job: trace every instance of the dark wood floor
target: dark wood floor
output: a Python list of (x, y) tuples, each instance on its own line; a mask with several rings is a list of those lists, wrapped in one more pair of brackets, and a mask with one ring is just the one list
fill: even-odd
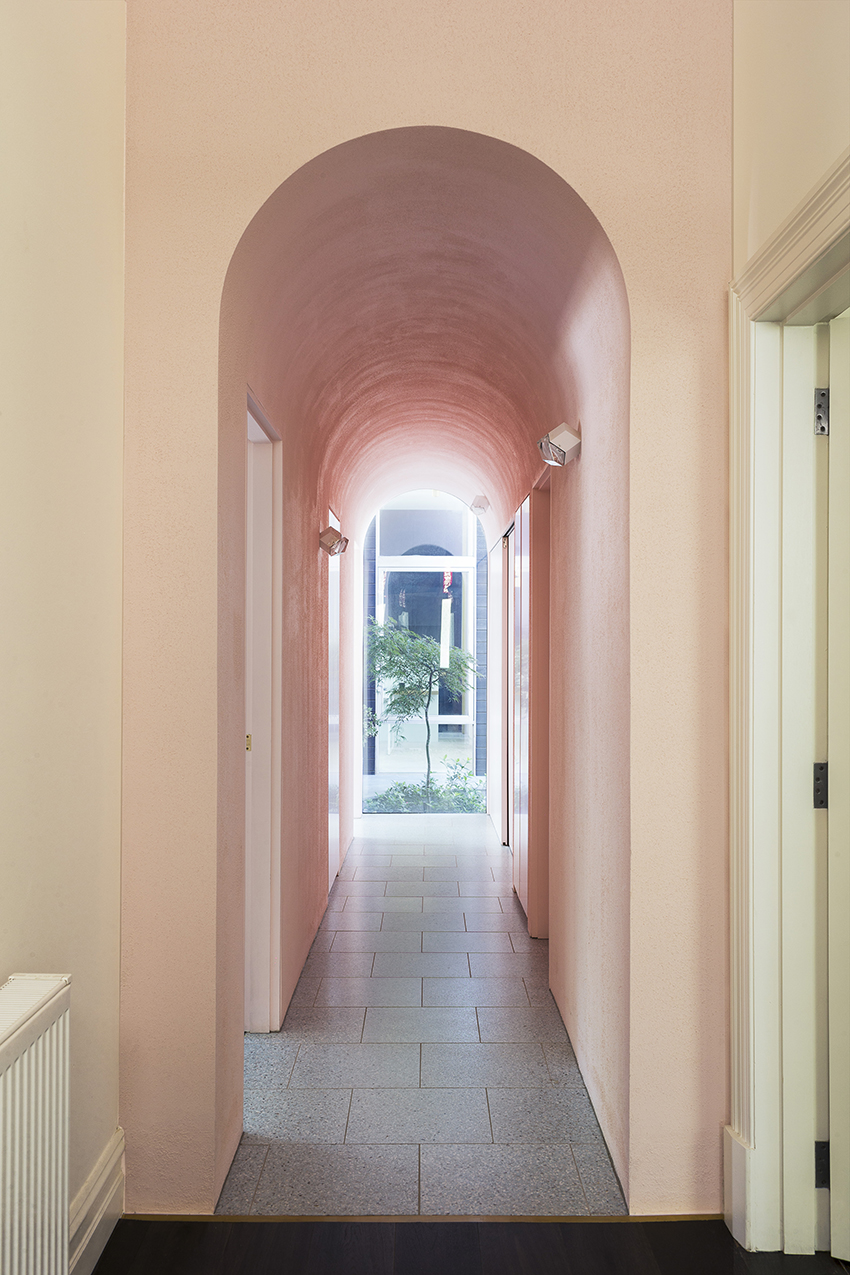
[(844, 1268), (825, 1254), (808, 1257), (745, 1253), (720, 1221), (678, 1222), (364, 1222), (360, 1221), (148, 1220), (120, 1220), (96, 1268), (95, 1275), (431, 1275), (697, 1275), (840, 1275)]

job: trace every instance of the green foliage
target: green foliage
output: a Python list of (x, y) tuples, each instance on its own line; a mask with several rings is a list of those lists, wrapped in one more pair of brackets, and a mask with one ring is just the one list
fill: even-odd
[(363, 801), (363, 813), (486, 813), (486, 801), (484, 785), (473, 776), (471, 764), (458, 761), (447, 761), (447, 777), (444, 783), (432, 779), (429, 789), (424, 781), (419, 783), (397, 782), (380, 794)]
[(381, 684), (385, 694), (386, 716), (380, 719), (367, 709), (364, 727), (367, 734), (375, 735), (383, 722), (389, 719), (394, 736), (403, 738), (403, 727), (406, 721), (422, 716), (426, 725), (426, 800), (432, 788), (430, 747), (431, 733), (429, 710), (433, 694), (442, 686), (454, 697), (466, 690), (475, 668), (475, 661), (466, 651), (452, 646), (449, 652), (449, 667), (440, 667), (440, 645), (436, 640), (401, 626), (391, 619), (381, 626), (371, 617), (367, 637), (367, 662), (370, 675)]

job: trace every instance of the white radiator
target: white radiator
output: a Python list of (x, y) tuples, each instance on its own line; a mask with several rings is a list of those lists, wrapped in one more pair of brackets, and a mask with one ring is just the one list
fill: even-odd
[(0, 988), (0, 1275), (66, 1275), (68, 1268), (68, 1106), (70, 977), (58, 975), (14, 974)]

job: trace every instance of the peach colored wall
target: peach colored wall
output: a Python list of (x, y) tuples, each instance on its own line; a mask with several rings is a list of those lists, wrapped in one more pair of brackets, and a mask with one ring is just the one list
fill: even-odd
[(850, 111), (850, 77), (846, 71), (850, 42), (850, 2), (844, 0), (734, 0), (734, 271), (736, 275), (817, 183), (847, 146)]
[(70, 973), (72, 977), (71, 1054), (70, 1198), (74, 1202), (116, 1132), (118, 1120), (118, 1015), (120, 856), (122, 358), (123, 354), (123, 133), (125, 12), (123, 4), (22, 0), (0, 6), (0, 93), (2, 100), (0, 231), (0, 274), (3, 280), (0, 320), (0, 573), (3, 579), (0, 858), (0, 982), (14, 971)]
[[(222, 401), (217, 401), (219, 299), (228, 265), (247, 223), (286, 177), (339, 142), (381, 129), (429, 122), (500, 137), (544, 161), (585, 199), (612, 240), (630, 293), (633, 345), (631, 396), (631, 938), (606, 920), (603, 966), (588, 967), (585, 1040), (600, 1041), (630, 979), (629, 1092), (623, 1062), (624, 1022), (616, 1019), (617, 1048), (594, 1075), (607, 1133), (620, 1148), (629, 1129), (629, 1190), (634, 1211), (717, 1211), (720, 1206), (720, 1129), (726, 1118), (725, 703), (725, 284), (729, 276), (731, 9), (730, 0), (632, 2), (483, 0), (298, 5), (261, 0), (228, 0), (218, 5), (130, 0), (128, 58), (126, 851), (124, 1021), (130, 1208), (168, 1211), (211, 1208), (239, 1130), (238, 1009), (226, 986), (241, 940), (236, 846), (241, 838), (240, 591), (239, 457), (217, 427), (238, 410), (239, 350), (222, 346)], [(320, 493), (296, 450), (287, 517), (293, 568), (309, 572), (285, 603), (303, 626), (321, 603), (321, 575), (313, 554)], [(316, 796), (308, 783), (289, 795), (306, 929), (318, 919)], [(322, 721), (321, 688), (291, 688), (285, 709)], [(622, 849), (614, 834), (607, 856), (619, 916), (624, 897)], [(311, 668), (321, 668), (321, 630), (293, 655)], [(307, 739), (303, 764), (322, 780), (318, 753)], [(598, 908), (607, 899), (605, 882), (594, 880)], [(591, 874), (593, 847), (584, 847), (581, 860)], [(219, 497), (217, 463), (227, 480)]]

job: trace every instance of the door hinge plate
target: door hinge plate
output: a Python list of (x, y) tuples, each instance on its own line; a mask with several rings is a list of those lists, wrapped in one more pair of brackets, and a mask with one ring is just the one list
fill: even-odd
[(829, 399), (830, 395), (829, 388), (815, 388), (815, 418), (814, 431), (816, 435), (829, 435)]
[(828, 763), (814, 763), (813, 772), (813, 802), (815, 810), (828, 808)]
[(815, 1188), (830, 1189), (830, 1168), (829, 1141), (815, 1141)]
[(252, 735), (247, 733), (246, 738), (246, 751), (252, 751)]

